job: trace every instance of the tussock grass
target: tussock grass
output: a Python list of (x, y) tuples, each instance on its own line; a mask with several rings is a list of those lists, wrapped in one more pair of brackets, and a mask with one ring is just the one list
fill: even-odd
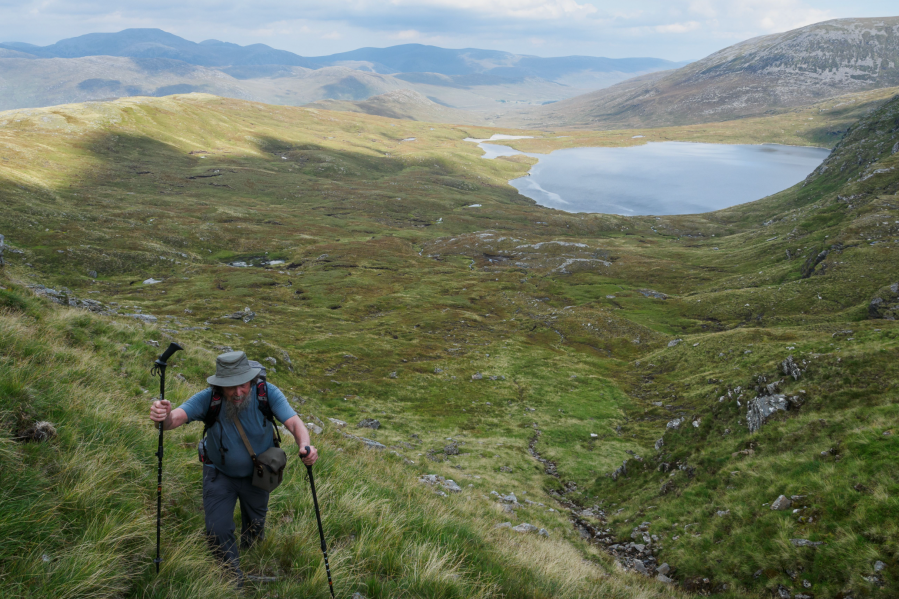
[[(155, 431), (146, 418), (150, 394), (131, 401), (128, 380), (150, 364), (153, 350), (142, 343), (155, 331), (37, 302), (39, 320), (14, 311), (0, 312), (0, 377), (5, 387), (2, 409), (5, 438), (0, 439), (0, 551), (3, 597), (225, 597), (238, 595), (210, 556), (203, 540), (199, 472), (190, 441), (197, 433), (186, 428), (168, 433), (164, 483), (163, 560), (161, 575), (155, 576), (152, 560), (155, 542)], [(416, 481), (397, 457), (389, 460), (331, 432), (318, 441), (324, 457), (315, 469), (336, 589), (343, 596), (359, 591), (371, 597), (564, 597), (603, 596), (586, 588), (604, 588), (610, 584), (597, 576), (598, 566), (584, 564), (581, 551), (562, 540), (518, 539), (490, 530), (487, 505), (471, 506), (471, 497), (439, 498)], [(311, 497), (299, 461), (292, 460), (288, 481), (272, 496), (266, 539), (244, 557), (244, 568), (251, 573), (278, 577), (279, 581), (245, 590), (250, 596), (328, 596)], [(49, 441), (28, 444), (12, 440), (23, 425), (38, 418), (51, 420), (60, 434)], [(190, 350), (181, 365), (208, 360), (208, 351)], [(634, 589), (613, 596), (630, 597), (656, 596)], [(170, 393), (185, 396), (190, 392), (175, 380)]]

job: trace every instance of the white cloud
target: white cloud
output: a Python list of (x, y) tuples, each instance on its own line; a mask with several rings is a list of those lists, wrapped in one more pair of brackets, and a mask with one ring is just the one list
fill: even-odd
[(426, 6), (465, 11), (487, 15), (524, 19), (550, 19), (581, 18), (600, 12), (598, 8), (589, 2), (580, 4), (574, 0), (421, 0), (391, 0), (391, 4), (395, 6), (404, 6), (413, 5), (418, 8)]
[(680, 34), (690, 32), (699, 29), (702, 25), (696, 21), (690, 21), (688, 22), (676, 23), (654, 26), (655, 31), (659, 33), (671, 33)]
[(829, 19), (834, 17), (831, 11), (818, 9), (801, 0), (691, 0), (688, 7), (691, 13), (714, 22), (724, 31), (737, 35), (744, 32), (750, 32), (754, 34), (782, 32)]
[(422, 35), (419, 31), (413, 29), (396, 32), (391, 34), (388, 34), (388, 38), (396, 40), (404, 40), (404, 41), (421, 39)]

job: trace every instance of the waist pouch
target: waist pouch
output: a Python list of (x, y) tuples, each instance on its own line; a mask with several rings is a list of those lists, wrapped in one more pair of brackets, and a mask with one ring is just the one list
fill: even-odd
[(277, 446), (273, 447), (258, 455), (254, 451), (238, 418), (234, 417), (233, 421), (236, 426), (245, 446), (251, 457), (254, 465), (252, 479), (253, 486), (270, 492), (276, 489), (283, 480), (283, 474), (287, 461), (286, 453)]
[(281, 449), (277, 447), (272, 447), (254, 458), (254, 467), (252, 481), (254, 486), (271, 492), (280, 485), (283, 479), (283, 473), (286, 465), (287, 459), (286, 453)]

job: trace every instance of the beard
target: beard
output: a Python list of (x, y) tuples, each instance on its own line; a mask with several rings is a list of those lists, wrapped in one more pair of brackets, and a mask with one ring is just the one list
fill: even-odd
[(250, 406), (250, 397), (248, 393), (247, 395), (237, 395), (230, 399), (225, 399), (225, 406), (226, 416), (230, 419), (236, 418)]

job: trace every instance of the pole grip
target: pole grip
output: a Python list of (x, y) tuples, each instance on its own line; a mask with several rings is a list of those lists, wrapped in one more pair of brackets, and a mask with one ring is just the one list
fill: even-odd
[(158, 357), (158, 361), (165, 365), (170, 357), (176, 352), (183, 349), (178, 343), (172, 342), (164, 352)]

